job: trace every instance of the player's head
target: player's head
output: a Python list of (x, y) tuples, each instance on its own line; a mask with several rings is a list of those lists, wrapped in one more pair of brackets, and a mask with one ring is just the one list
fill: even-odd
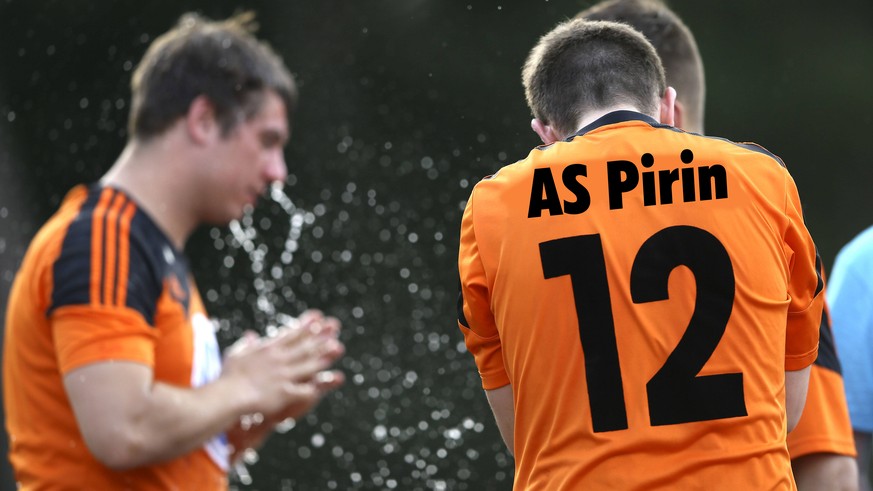
[(201, 96), (208, 99), (224, 134), (228, 134), (238, 123), (254, 116), (261, 108), (267, 92), (272, 90), (282, 99), (289, 115), (296, 100), (296, 88), (292, 77), (280, 59), (269, 46), (255, 38), (253, 34), (257, 27), (253, 13), (247, 12), (222, 21), (212, 21), (192, 13), (184, 14), (174, 28), (154, 40), (134, 72), (131, 83), (132, 99), (128, 130), (131, 137), (143, 141), (161, 134), (187, 113), (193, 101)]
[(557, 137), (563, 138), (578, 130), (580, 122), (594, 113), (616, 107), (631, 108), (654, 117), (659, 118), (661, 101), (667, 88), (663, 68), (655, 50), (642, 34), (624, 24), (576, 19), (562, 23), (541, 38), (529, 55), (523, 69), (523, 83), (528, 104), (535, 118), (534, 125), (538, 122), (552, 129)]
[(661, 0), (605, 0), (579, 13), (577, 17), (592, 20), (623, 22), (640, 31), (652, 43), (662, 60), (668, 85), (677, 88), (676, 125), (691, 132), (703, 133), (705, 93), (704, 71), (701, 57), (694, 37), (689, 29), (677, 15)]

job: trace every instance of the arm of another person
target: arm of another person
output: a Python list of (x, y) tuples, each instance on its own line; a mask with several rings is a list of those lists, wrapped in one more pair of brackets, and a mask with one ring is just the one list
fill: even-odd
[(800, 419), (806, 402), (811, 366), (807, 366), (806, 368), (794, 371), (786, 371), (785, 377), (786, 407), (788, 427), (789, 432), (795, 428)]
[(485, 392), (495, 418), (498, 428), (510, 454), (514, 455), (514, 404), (511, 384), (497, 389), (487, 390)]
[(185, 388), (154, 381), (152, 369), (144, 364), (119, 361), (98, 362), (73, 369), (64, 376), (64, 384), (86, 444), (97, 459), (112, 469), (128, 469), (171, 459), (191, 452), (212, 437), (234, 426), (242, 415), (259, 412), (267, 414), (275, 413), (292, 404), (305, 403), (317, 398), (317, 388), (309, 381), (333, 361), (329, 354), (341, 351), (336, 341), (326, 342), (306, 329), (288, 329), (275, 338), (248, 340), (241, 346), (229, 349), (221, 375), (213, 382), (195, 389)]
[(856, 447), (859, 478), (859, 491), (871, 491), (870, 463), (873, 453), (873, 434), (864, 431), (854, 430), (854, 438)]

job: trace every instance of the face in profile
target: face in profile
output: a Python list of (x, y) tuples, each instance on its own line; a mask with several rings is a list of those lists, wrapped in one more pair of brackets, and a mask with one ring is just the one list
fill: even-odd
[(284, 147), (289, 137), (287, 112), (283, 100), (274, 91), (266, 91), (260, 110), (253, 116), (240, 122), (226, 135), (214, 144), (213, 160), (207, 164), (208, 171), (204, 177), (203, 221), (212, 224), (225, 224), (242, 216), (246, 209), (253, 207), (273, 182), (282, 181), (288, 176), (284, 156)]

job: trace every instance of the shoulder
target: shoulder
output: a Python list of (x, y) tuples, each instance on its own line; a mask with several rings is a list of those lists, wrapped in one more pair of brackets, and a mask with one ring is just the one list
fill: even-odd
[(873, 225), (856, 236), (840, 250), (837, 256), (835, 266), (840, 265), (854, 269), (859, 268), (863, 270), (869, 271), (873, 270)]
[(94, 187), (88, 191), (88, 195), (72, 218), (63, 239), (58, 257), (53, 266), (53, 287), (50, 311), (68, 305), (91, 305), (113, 307), (132, 307), (149, 319), (162, 289), (163, 271), (163, 249), (169, 248), (166, 239), (153, 223), (126, 194), (115, 189)]

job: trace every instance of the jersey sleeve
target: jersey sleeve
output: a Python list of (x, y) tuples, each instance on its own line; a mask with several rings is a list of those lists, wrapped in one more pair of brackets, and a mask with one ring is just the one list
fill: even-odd
[(789, 260), (788, 307), (786, 338), (786, 351), (785, 370), (800, 370), (812, 364), (817, 356), (819, 329), (824, 301), (823, 294), (824, 283), (820, 273), (821, 269), (821, 261), (814, 243), (804, 223), (799, 197), (795, 183), (786, 170), (786, 201), (785, 212), (787, 223), (784, 238)]
[(476, 238), (473, 213), (473, 194), (466, 206), (462, 221), (458, 264), (460, 277), (460, 292), (458, 302), (458, 318), (459, 326), (464, 336), (467, 348), (474, 357), (482, 382), (483, 389), (490, 390), (500, 388), (510, 383), (503, 361), (502, 347), (496, 324), (490, 306), (490, 296), (488, 280)]
[(162, 288), (162, 282), (145, 249), (130, 231), (135, 209), (123, 205), (109, 206), (98, 207), (93, 215), (72, 222), (63, 241), (60, 254), (52, 267), (53, 287), (48, 313), (60, 369), (64, 373), (81, 366), (98, 361), (121, 360), (137, 362), (153, 366), (157, 333), (151, 324)]

